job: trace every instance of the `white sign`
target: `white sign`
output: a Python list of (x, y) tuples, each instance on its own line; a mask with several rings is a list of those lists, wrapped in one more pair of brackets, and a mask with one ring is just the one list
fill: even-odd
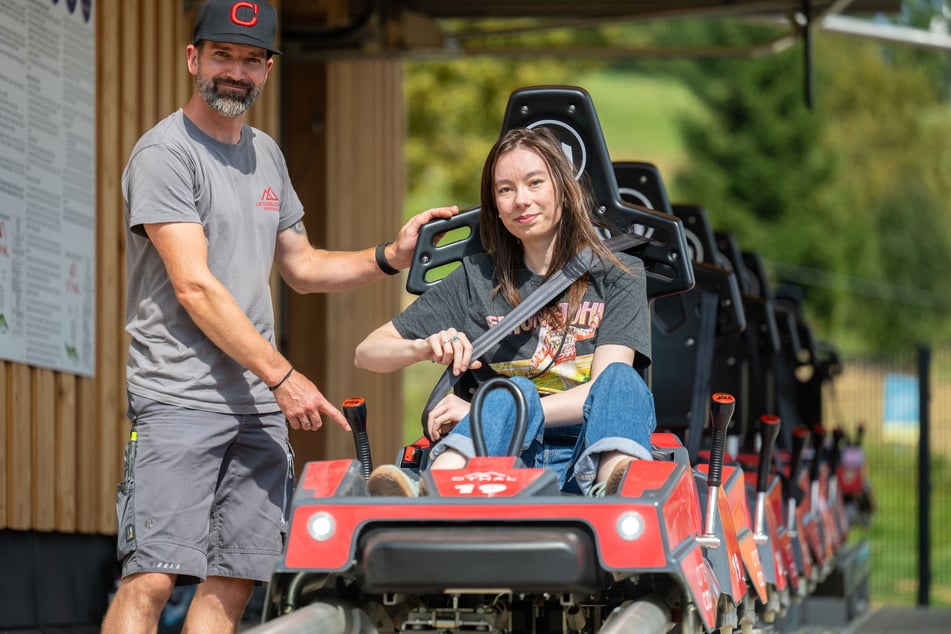
[(93, 0), (0, 0), (0, 358), (91, 377), (95, 367), (95, 169), (96, 63)]

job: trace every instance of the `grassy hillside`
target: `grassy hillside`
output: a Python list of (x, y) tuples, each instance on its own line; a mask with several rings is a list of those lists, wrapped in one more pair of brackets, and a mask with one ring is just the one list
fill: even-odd
[[(678, 81), (664, 77), (654, 77), (614, 71), (598, 73), (578, 78), (577, 83), (591, 94), (600, 119), (609, 151), (613, 160), (631, 160), (652, 162), (658, 167), (669, 188), (674, 174), (685, 166), (689, 159), (680, 136), (679, 123), (684, 116), (701, 116), (703, 110), (688, 88)], [(676, 192), (670, 191), (671, 196), (676, 200)]]

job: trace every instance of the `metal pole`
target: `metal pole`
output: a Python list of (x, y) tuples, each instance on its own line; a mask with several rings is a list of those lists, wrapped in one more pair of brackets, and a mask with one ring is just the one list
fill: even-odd
[(804, 99), (807, 109), (813, 110), (814, 104), (813, 72), (814, 70), (813, 58), (812, 15), (812, 4), (810, 0), (802, 0), (801, 5), (801, 10), (803, 15), (804, 23), (802, 30), (804, 63), (803, 87), (804, 91)]
[(930, 416), (929, 412), (930, 394), (930, 370), (931, 350), (929, 346), (922, 344), (918, 350), (919, 398), (919, 439), (918, 508), (918, 553), (919, 573), (918, 606), (929, 606), (931, 577), (930, 560), (930, 512), (931, 488), (930, 473), (931, 469), (930, 456)]

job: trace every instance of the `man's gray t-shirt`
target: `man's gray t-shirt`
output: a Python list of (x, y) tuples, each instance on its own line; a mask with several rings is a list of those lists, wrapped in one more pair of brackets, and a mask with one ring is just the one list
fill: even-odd
[[(517, 327), (483, 356), (483, 368), (472, 371), (479, 383), (494, 376), (526, 376), (532, 379), (541, 394), (559, 392), (588, 381), (595, 347), (612, 343), (636, 350), (635, 367), (643, 370), (650, 362), (650, 326), (645, 273), (641, 259), (620, 252), (617, 257), (631, 273), (610, 265), (606, 271), (598, 263), (592, 268), (583, 301), (573, 315), (568, 315), (567, 301), (558, 303), (568, 328), (551, 325), (537, 315)], [(438, 284), (424, 293), (392, 321), (402, 338), (425, 338), (440, 330), (451, 327), (463, 332), (473, 341), (513, 309), (501, 296), (492, 293), (496, 283), (493, 277), (493, 263), (487, 254), (478, 254), (464, 259), (461, 265)], [(520, 296), (525, 299), (543, 280), (524, 268), (517, 279)]]
[(160, 256), (144, 232), (143, 224), (181, 222), (201, 224), (207, 241), (209, 269), (226, 287), (262, 337), (274, 343), (274, 320), (269, 280), (278, 232), (294, 225), (303, 217), (303, 207), (290, 182), (283, 154), (272, 138), (257, 129), (244, 125), (239, 143), (232, 145), (217, 141), (202, 132), (179, 110), (156, 125), (137, 142), (121, 179), (129, 230), (126, 259), (128, 275), (126, 329), (132, 337), (126, 375), (129, 391), (160, 402), (207, 411), (248, 414), (279, 411), (273, 396), (260, 379), (233, 360), (204, 335), (178, 301)]

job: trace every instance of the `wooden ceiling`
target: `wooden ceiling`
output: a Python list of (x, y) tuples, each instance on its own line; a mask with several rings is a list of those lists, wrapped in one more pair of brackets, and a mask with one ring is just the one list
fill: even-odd
[[(770, 20), (788, 37), (796, 37), (803, 29), (805, 10), (815, 21), (831, 15), (868, 17), (877, 14), (897, 14), (902, 0), (280, 0), (283, 48), (299, 55), (315, 54), (325, 56), (519, 54), (519, 49), (492, 49), (472, 42), (489, 35), (562, 28), (586, 28), (623, 22), (699, 17)], [(622, 47), (609, 47), (600, 49), (563, 51), (559, 54), (594, 55), (629, 55)], [(690, 42), (684, 42), (683, 54), (689, 54)]]

